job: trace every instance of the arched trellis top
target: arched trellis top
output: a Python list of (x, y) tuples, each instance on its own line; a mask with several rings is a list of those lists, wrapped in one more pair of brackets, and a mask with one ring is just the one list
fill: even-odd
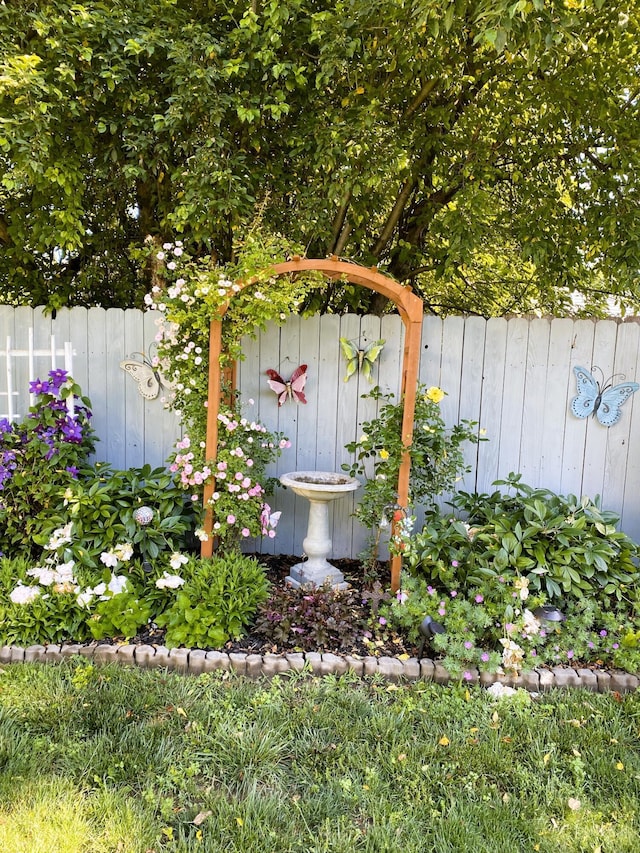
[[(274, 277), (305, 271), (320, 272), (329, 278), (343, 280), (366, 287), (387, 297), (395, 303), (405, 327), (405, 335), (400, 395), (403, 402), (402, 439), (405, 449), (410, 446), (413, 434), (413, 427), (420, 358), (423, 311), (423, 301), (409, 290), (377, 270), (342, 261), (335, 257), (324, 259), (305, 259), (295, 256), (292, 260), (275, 265), (269, 269), (269, 275)], [(211, 320), (210, 329), (206, 457), (209, 461), (217, 456), (218, 420), (222, 383), (220, 360), (222, 344), (222, 320), (227, 307)], [(208, 535), (207, 541), (203, 542), (201, 552), (204, 557), (212, 556), (213, 550), (212, 532), (213, 524), (213, 514), (209, 501), (215, 489), (215, 481), (209, 481), (206, 486), (204, 495), (205, 513), (204, 529)], [(399, 507), (404, 510), (408, 505), (410, 466), (410, 454), (405, 450), (399, 473), (397, 492)], [(401, 558), (395, 556), (391, 562), (391, 586), (395, 592), (400, 584)], [(245, 282), (238, 282), (241, 288), (251, 285), (257, 279), (251, 279)]]

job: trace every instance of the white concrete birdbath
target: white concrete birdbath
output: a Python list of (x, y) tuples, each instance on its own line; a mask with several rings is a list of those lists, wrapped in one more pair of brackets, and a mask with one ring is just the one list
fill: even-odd
[(339, 473), (316, 471), (300, 471), (285, 474), (280, 477), (281, 484), (290, 489), (296, 494), (307, 499), (310, 503), (307, 533), (302, 545), (308, 560), (292, 567), (286, 581), (295, 587), (307, 585), (318, 586), (328, 583), (335, 588), (344, 588), (348, 586), (342, 573), (327, 560), (332, 544), (329, 529), (328, 503), (355, 491), (362, 484), (355, 478)]

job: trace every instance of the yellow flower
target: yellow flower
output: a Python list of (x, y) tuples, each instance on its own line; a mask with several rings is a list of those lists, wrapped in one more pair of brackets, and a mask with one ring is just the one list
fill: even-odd
[(384, 448), (379, 451), (380, 458), (383, 460), (387, 460), (388, 459), (390, 455), (388, 451)]
[(443, 390), (436, 386), (431, 386), (426, 390), (425, 398), (435, 403), (439, 403), (443, 398), (445, 394)]

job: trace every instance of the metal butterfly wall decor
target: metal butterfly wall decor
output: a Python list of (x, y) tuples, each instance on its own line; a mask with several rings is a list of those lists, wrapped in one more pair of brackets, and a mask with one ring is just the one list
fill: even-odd
[(120, 367), (133, 377), (137, 384), (139, 393), (146, 399), (151, 400), (157, 398), (162, 388), (173, 389), (174, 383), (168, 381), (160, 372), (154, 364), (152, 359), (143, 353), (135, 352), (133, 356), (140, 356), (140, 360), (133, 358), (129, 358), (125, 359), (120, 362)]
[(284, 380), (274, 369), (268, 369), (266, 373), (268, 377), (268, 386), (278, 395), (278, 405), (281, 406), (289, 399), (298, 403), (306, 404), (307, 400), (303, 392), (307, 378), (307, 364), (302, 364), (294, 370), (293, 374), (289, 380)]
[(343, 354), (347, 362), (347, 371), (344, 379), (345, 383), (358, 369), (366, 377), (369, 382), (373, 382), (372, 369), (375, 362), (382, 351), (385, 344), (385, 340), (374, 341), (365, 347), (361, 349), (355, 346), (353, 342), (343, 337), (339, 339)]
[(571, 401), (571, 409), (574, 415), (580, 418), (586, 418), (590, 415), (594, 415), (602, 426), (610, 427), (618, 422), (622, 414), (620, 406), (640, 388), (639, 384), (635, 382), (623, 382), (613, 386), (614, 376), (601, 386), (585, 367), (575, 366), (573, 370), (576, 377), (578, 395)]

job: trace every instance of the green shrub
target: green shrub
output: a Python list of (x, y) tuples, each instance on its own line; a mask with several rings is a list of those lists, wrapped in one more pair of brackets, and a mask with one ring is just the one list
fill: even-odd
[(578, 498), (572, 495), (560, 496), (546, 489), (534, 489), (520, 482), (520, 475), (511, 474), (508, 479), (494, 484), (512, 487), (514, 494), (504, 494), (498, 491), (491, 494), (457, 493), (452, 502), (458, 514), (467, 516), (464, 522), (457, 517), (439, 515), (436, 511), (428, 514), (423, 530), (405, 540), (403, 551), (409, 570), (449, 589), (465, 590), (488, 580), (522, 578), (532, 591), (543, 593), (548, 600), (594, 596), (605, 602), (611, 595), (620, 601), (640, 579), (637, 564), (640, 553), (638, 545), (616, 527), (619, 518), (615, 513), (602, 510), (598, 499)]
[(152, 612), (150, 603), (143, 599), (132, 584), (127, 583), (127, 588), (118, 594), (110, 596), (96, 604), (93, 614), (89, 620), (89, 629), (93, 638), (98, 640), (107, 637), (123, 637), (127, 639), (136, 635), (140, 629), (147, 625)]
[[(346, 445), (346, 450), (355, 455), (354, 464), (341, 466), (352, 476), (361, 476), (367, 478), (355, 514), (364, 526), (372, 530), (379, 530), (380, 521), (387, 520), (397, 502), (398, 475), (406, 450), (402, 436), (403, 403), (394, 403), (394, 394), (385, 394), (376, 386), (366, 397), (373, 399), (381, 406), (376, 419), (363, 424), (363, 433), (360, 439)], [(462, 446), (465, 442), (478, 443), (477, 422), (464, 420), (450, 428), (445, 425), (439, 405), (446, 393), (436, 387), (427, 388), (421, 385), (417, 389), (414, 417), (413, 439), (408, 451), (411, 459), (410, 503), (431, 505), (438, 495), (451, 489), (459, 476), (470, 469), (465, 463)], [(367, 477), (369, 466), (373, 462), (373, 475)]]
[(220, 648), (229, 638), (240, 638), (251, 622), (259, 606), (267, 598), (269, 585), (264, 569), (255, 558), (233, 552), (209, 560), (192, 557), (184, 566), (182, 572), (185, 582), (178, 592), (175, 601), (169, 609), (157, 618), (157, 625), (167, 628), (165, 642), (168, 647)]
[(45, 588), (33, 583), (28, 574), (32, 564), (27, 558), (0, 559), (0, 643), (23, 645), (55, 643), (72, 638), (82, 642), (90, 637), (86, 623), (87, 613), (78, 603), (74, 584), (66, 582), (58, 583)]
[[(144, 560), (153, 561), (163, 552), (178, 550), (196, 523), (199, 511), (190, 500), (185, 500), (184, 492), (176, 483), (173, 477), (162, 468), (152, 469), (150, 465), (124, 470), (113, 470), (108, 464), (98, 463), (85, 476), (68, 487), (56, 509), (41, 520), (40, 531), (33, 539), (46, 549), (56, 531), (66, 528), (70, 524), (70, 542), (66, 543), (61, 558), (88, 567), (98, 567), (101, 553), (107, 551), (118, 543), (126, 542), (133, 546), (134, 554)], [(153, 512), (153, 519), (149, 524), (141, 525), (134, 520), (134, 510), (147, 505)]]

